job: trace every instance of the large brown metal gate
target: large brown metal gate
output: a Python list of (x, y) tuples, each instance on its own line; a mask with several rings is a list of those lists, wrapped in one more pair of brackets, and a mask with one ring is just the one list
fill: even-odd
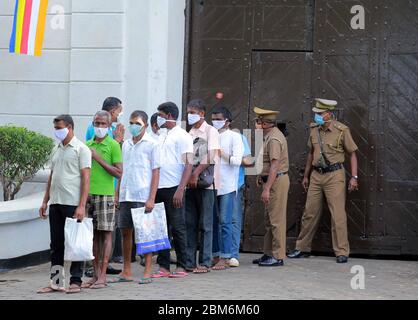
[[(189, 0), (186, 12), (186, 46), (184, 100), (201, 97), (209, 104), (215, 104), (215, 92), (224, 92), (224, 101), (232, 107), (236, 128), (252, 128), (252, 107), (262, 106), (280, 110), (282, 119), (288, 123), (289, 137), (291, 187), (288, 214), (288, 245), (292, 247), (298, 233), (306, 195), (300, 185), (306, 158), (306, 144), (313, 97), (322, 97), (339, 101), (338, 118), (349, 126), (359, 147), (360, 191), (348, 196), (347, 206), (351, 249), (353, 253), (377, 254), (418, 255), (418, 32), (418, 2), (412, 0)], [(260, 191), (255, 186), (254, 179), (250, 176), (247, 180), (243, 249), (249, 251), (261, 251), (264, 231), (263, 206), (260, 200)], [(325, 212), (313, 246), (314, 251), (331, 252), (329, 212)], [(365, 8), (365, 29), (352, 29), (350, 22), (354, 15), (350, 10), (356, 4)]]

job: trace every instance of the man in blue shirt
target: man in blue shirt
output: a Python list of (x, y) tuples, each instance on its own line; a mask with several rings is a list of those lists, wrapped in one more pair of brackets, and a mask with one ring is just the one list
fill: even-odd
[[(123, 114), (123, 109), (121, 100), (115, 97), (107, 97), (103, 103), (102, 110), (106, 111), (110, 113), (112, 117), (112, 123), (109, 129), (109, 136), (115, 139), (117, 142), (122, 143), (124, 138), (125, 128), (121, 122), (121, 118)], [(90, 123), (87, 129), (86, 136), (86, 141), (92, 140), (94, 137), (94, 128), (93, 123)]]

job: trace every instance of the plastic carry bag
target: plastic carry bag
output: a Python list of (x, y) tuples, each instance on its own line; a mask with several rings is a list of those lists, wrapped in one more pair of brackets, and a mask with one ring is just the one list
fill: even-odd
[(94, 260), (93, 251), (93, 223), (91, 218), (86, 218), (81, 222), (77, 222), (78, 219), (66, 218), (65, 227), (65, 244), (64, 261), (89, 261)]
[(145, 213), (145, 207), (132, 209), (131, 212), (135, 230), (135, 241), (137, 245), (137, 254), (144, 254), (172, 248), (171, 247), (168, 237), (166, 215), (164, 205), (163, 203), (157, 203), (151, 213)]

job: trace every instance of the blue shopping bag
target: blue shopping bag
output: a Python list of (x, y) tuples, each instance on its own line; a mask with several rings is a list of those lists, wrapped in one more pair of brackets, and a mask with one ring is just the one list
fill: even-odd
[(163, 203), (157, 203), (151, 213), (145, 213), (145, 207), (132, 209), (131, 211), (135, 232), (135, 241), (137, 245), (137, 254), (144, 254), (172, 248), (168, 237), (166, 215), (164, 205)]

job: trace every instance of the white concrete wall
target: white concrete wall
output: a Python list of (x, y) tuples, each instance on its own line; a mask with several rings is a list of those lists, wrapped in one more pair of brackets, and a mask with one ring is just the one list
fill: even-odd
[[(170, 100), (181, 106), (183, 71), (184, 37), (185, 20), (184, 16), (185, 0), (50, 0), (44, 46), (43, 57), (20, 56), (8, 53), (9, 39), (13, 21), (14, 1), (0, 1), (0, 73), (0, 95), (2, 99), (0, 106), (0, 125), (11, 123), (24, 126), (52, 137), (52, 120), (55, 115), (65, 113), (73, 114), (76, 124), (76, 134), (84, 139), (85, 128), (96, 110), (100, 109), (103, 100), (108, 96), (119, 96), (124, 103), (126, 123), (130, 112), (138, 108), (146, 111), (151, 115), (160, 103)], [(57, 5), (64, 7), (65, 29), (53, 29), (51, 25), (58, 18), (50, 11)]]

